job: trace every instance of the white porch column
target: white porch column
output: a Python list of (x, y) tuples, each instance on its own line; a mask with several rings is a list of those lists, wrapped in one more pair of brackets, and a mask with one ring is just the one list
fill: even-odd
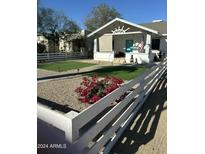
[(151, 44), (151, 36), (152, 35), (148, 34), (146, 36), (146, 44), (150, 44), (149, 45)]
[(149, 54), (150, 52), (149, 53), (150, 49), (151, 41), (151, 36), (152, 35), (148, 34), (147, 33), (146, 38), (145, 51), (145, 53)]
[(97, 38), (95, 38), (94, 41), (93, 53), (93, 57), (95, 61), (97, 58)]
[(97, 52), (97, 39), (94, 39), (94, 50), (93, 48), (94, 53)]

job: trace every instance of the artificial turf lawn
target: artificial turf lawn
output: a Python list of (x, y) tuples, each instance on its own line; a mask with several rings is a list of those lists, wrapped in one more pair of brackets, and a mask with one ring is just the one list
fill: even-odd
[(48, 63), (44, 64), (39, 64), (37, 67), (41, 69), (49, 70), (54, 71), (61, 72), (69, 70), (81, 68), (86, 67), (92, 66), (97, 64), (94, 64), (88, 63), (73, 61), (63, 61), (61, 62)]
[(136, 77), (140, 74), (146, 70), (147, 70), (147, 68), (142, 66), (109, 66), (111, 67), (106, 67), (99, 69), (92, 71), (94, 72), (88, 73), (86, 74), (89, 76), (91, 76), (95, 74), (102, 77), (107, 75), (112, 76), (114, 76), (120, 78), (124, 80), (130, 80)]

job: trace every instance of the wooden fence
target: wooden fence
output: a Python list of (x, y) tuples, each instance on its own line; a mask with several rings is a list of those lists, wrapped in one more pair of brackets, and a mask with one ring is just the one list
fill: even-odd
[[(72, 143), (71, 147), (76, 148), (83, 151), (83, 153), (95, 154), (100, 152), (101, 153), (108, 153), (119, 138), (130, 122), (134, 116), (139, 110), (149, 95), (153, 87), (157, 82), (166, 70), (166, 59), (156, 66), (154, 66), (149, 70), (138, 77), (130, 81), (114, 91), (108, 95), (104, 97), (94, 104), (79, 113), (72, 111), (65, 114), (49, 109), (49, 108), (38, 103), (38, 118), (64, 131), (67, 140)], [(126, 97), (122, 100), (114, 105), (113, 106), (113, 102), (121, 97), (121, 96), (127, 93)]]
[(37, 56), (37, 62), (46, 62), (57, 61), (61, 60), (74, 59), (79, 59), (86, 58), (85, 54), (84, 54), (80, 52), (70, 52), (66, 53), (60, 52), (62, 53), (38, 53)]

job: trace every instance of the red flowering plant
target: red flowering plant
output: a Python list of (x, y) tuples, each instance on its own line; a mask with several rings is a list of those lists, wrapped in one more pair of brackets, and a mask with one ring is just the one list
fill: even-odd
[(106, 76), (102, 79), (100, 79), (96, 76), (98, 75), (94, 75), (94, 76), (90, 78), (86, 77), (83, 77), (83, 79), (81, 83), (81, 86), (76, 89), (75, 90), (75, 91), (78, 95), (79, 96), (79, 100), (83, 103), (88, 103), (92, 104), (96, 102), (103, 97), (119, 87), (123, 82), (123, 80), (112, 76)]

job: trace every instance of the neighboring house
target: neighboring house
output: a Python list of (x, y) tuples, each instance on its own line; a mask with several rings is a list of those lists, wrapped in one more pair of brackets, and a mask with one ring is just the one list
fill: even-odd
[(37, 44), (40, 44), (38, 43), (43, 44), (46, 46), (46, 50), (43, 52), (58, 52), (59, 50), (58, 44), (54, 43), (54, 41), (50, 39), (47, 38), (47, 37), (40, 33), (38, 33), (37, 36)]
[(55, 44), (53, 40), (50, 39), (50, 40), (46, 38), (46, 37), (41, 34), (38, 34), (37, 41), (37, 43), (41, 43), (45, 45), (46, 47), (46, 52), (59, 52), (74, 53), (79, 52), (83, 55), (91, 57), (92, 55), (92, 42), (90, 42), (90, 40), (86, 38), (86, 36), (89, 32), (85, 30), (80, 31), (82, 32), (75, 33), (69, 34), (71, 33), (66, 33), (64, 32), (59, 35), (59, 40), (58, 44)]
[[(152, 23), (148, 24), (141, 25), (130, 22), (123, 19), (116, 18), (86, 36), (93, 40), (93, 48), (94, 60), (115, 62), (115, 60), (120, 59), (124, 62), (128, 63), (132, 62), (143, 63), (149, 63), (153, 61), (155, 56), (161, 52), (163, 52), (166, 56), (166, 32), (166, 28), (165, 24), (161, 25), (160, 21), (158, 21), (153, 24)], [(161, 31), (161, 27), (163, 27)]]
[(48, 51), (49, 46), (48, 43), (48, 39), (44, 36), (42, 34), (38, 33), (37, 36), (37, 44), (41, 44), (45, 45), (46, 49), (45, 51)]
[(59, 42), (59, 51), (62, 52), (69, 52), (67, 53), (76, 52), (80, 52), (85, 55), (87, 55), (89, 50), (92, 50), (88, 48), (90, 43), (88, 39), (87, 40), (86, 36), (88, 33), (88, 31), (84, 30), (80, 31), (82, 32), (71, 34), (67, 33), (63, 33), (60, 35)]

